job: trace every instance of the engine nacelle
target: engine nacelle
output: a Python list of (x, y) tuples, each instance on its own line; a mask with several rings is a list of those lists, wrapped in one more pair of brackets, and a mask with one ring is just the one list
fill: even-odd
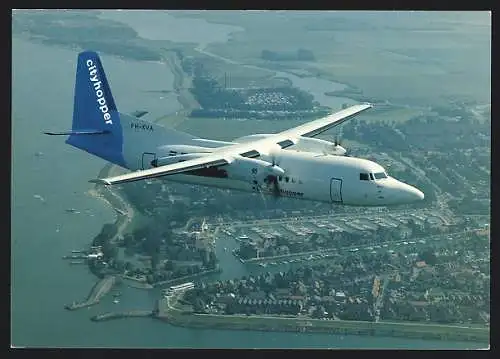
[(346, 154), (346, 150), (341, 146), (331, 142), (319, 139), (304, 137), (298, 137), (298, 142), (294, 145), (287, 148), (292, 149), (298, 151), (310, 152), (341, 156)]
[(283, 176), (285, 172), (282, 168), (266, 161), (238, 156), (229, 165), (221, 167), (226, 170), (229, 178), (250, 182), (256, 181), (261, 185), (267, 177), (272, 176), (274, 177)]
[(164, 145), (166, 146), (161, 146), (159, 149), (160, 153), (174, 155), (179, 155), (193, 153), (208, 153), (213, 151), (213, 148), (201, 147), (202, 146), (180, 145)]
[[(284, 170), (280, 167), (266, 161), (238, 156), (233, 159), (231, 163), (217, 168), (212, 168), (196, 170), (192, 171), (192, 174), (211, 177), (227, 178), (244, 181), (252, 183), (256, 180), (259, 185), (273, 181), (269, 178), (276, 178), (285, 174)], [(156, 167), (173, 164), (201, 157), (209, 155), (208, 153), (192, 153), (188, 154), (162, 157), (156, 159), (151, 162), (151, 167)]]
[[(339, 145), (337, 145), (331, 142), (319, 139), (304, 137), (300, 136), (296, 144), (287, 148), (287, 149), (299, 151), (318, 153), (341, 156), (346, 154), (346, 149)], [(244, 143), (259, 140), (273, 135), (271, 134), (256, 134), (242, 137), (235, 140), (235, 142), (240, 143)]]
[(208, 155), (208, 153), (189, 153), (189, 154), (161, 157), (156, 159), (151, 162), (151, 167), (156, 167), (173, 164), (176, 163), (193, 159)]

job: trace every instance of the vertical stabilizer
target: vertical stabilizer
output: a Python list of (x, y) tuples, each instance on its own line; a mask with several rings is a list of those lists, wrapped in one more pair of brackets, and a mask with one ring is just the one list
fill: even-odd
[[(115, 164), (126, 167), (123, 155), (123, 131), (120, 120), (120, 116), (115, 103), (101, 62), (97, 53), (92, 51), (83, 51), (78, 56), (75, 87), (72, 132), (66, 143), (95, 155)], [(80, 135), (85, 131), (97, 133), (88, 135)]]

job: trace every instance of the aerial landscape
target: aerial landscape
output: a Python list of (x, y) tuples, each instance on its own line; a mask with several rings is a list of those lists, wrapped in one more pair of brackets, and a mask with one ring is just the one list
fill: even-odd
[[(12, 12), (12, 50), (11, 347), (215, 348), (310, 348), (473, 349), (490, 347), (491, 12), (378, 11), (223, 11), (17, 10)], [(304, 193), (284, 190), (279, 196), (173, 182), (156, 178), (108, 186), (88, 182), (96, 178), (115, 178), (129, 171), (64, 144), (65, 137), (45, 136), (44, 131), (71, 129), (77, 56), (84, 49), (99, 53), (119, 111), (150, 122), (135, 131), (153, 131), (159, 125), (218, 141), (232, 141), (247, 135), (277, 133), (358, 104), (372, 104), (371, 110), (315, 137), (342, 146), (348, 158), (362, 158), (381, 164), (391, 176), (422, 190), (422, 200), (405, 204), (362, 207), (295, 199)], [(290, 183), (301, 180), (291, 174)]]

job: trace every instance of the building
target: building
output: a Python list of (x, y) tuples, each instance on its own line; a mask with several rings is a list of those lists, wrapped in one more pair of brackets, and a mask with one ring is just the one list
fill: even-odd
[(195, 248), (200, 249), (202, 249), (208, 252), (212, 250), (213, 249), (215, 244), (213, 238), (210, 234), (209, 230), (208, 229), (208, 225), (204, 219), (200, 227), (200, 230), (196, 231), (193, 232), (193, 233), (195, 240)]
[(189, 282), (169, 287), (169, 289), (165, 292), (164, 296), (169, 296), (189, 290), (194, 288), (194, 283), (190, 282)]

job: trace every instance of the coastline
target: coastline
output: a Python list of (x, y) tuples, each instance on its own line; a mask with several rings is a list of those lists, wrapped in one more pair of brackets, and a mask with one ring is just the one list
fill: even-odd
[[(114, 223), (117, 227), (117, 232), (112, 240), (121, 235), (133, 221), (135, 215), (135, 211), (132, 205), (130, 205), (126, 199), (124, 199), (118, 191), (111, 188), (99, 184), (95, 184), (94, 188), (86, 192), (88, 194), (105, 202), (109, 207), (115, 211), (115, 221)], [(98, 178), (103, 178), (112, 176), (112, 172), (118, 169), (118, 167), (108, 162), (98, 173)]]
[(280, 316), (232, 315), (197, 314), (179, 309), (169, 303), (170, 298), (163, 298), (158, 301), (158, 319), (165, 321), (170, 324), (183, 327), (213, 329), (249, 330), (256, 331), (300, 332), (317, 333), (328, 333), (342, 335), (362, 335), (388, 337), (402, 337), (412, 339), (447, 340), (467, 341), (481, 343), (489, 343), (490, 337), (490, 328), (479, 328), (460, 326), (405, 322), (372, 322), (339, 320), (329, 321), (318, 319)]

